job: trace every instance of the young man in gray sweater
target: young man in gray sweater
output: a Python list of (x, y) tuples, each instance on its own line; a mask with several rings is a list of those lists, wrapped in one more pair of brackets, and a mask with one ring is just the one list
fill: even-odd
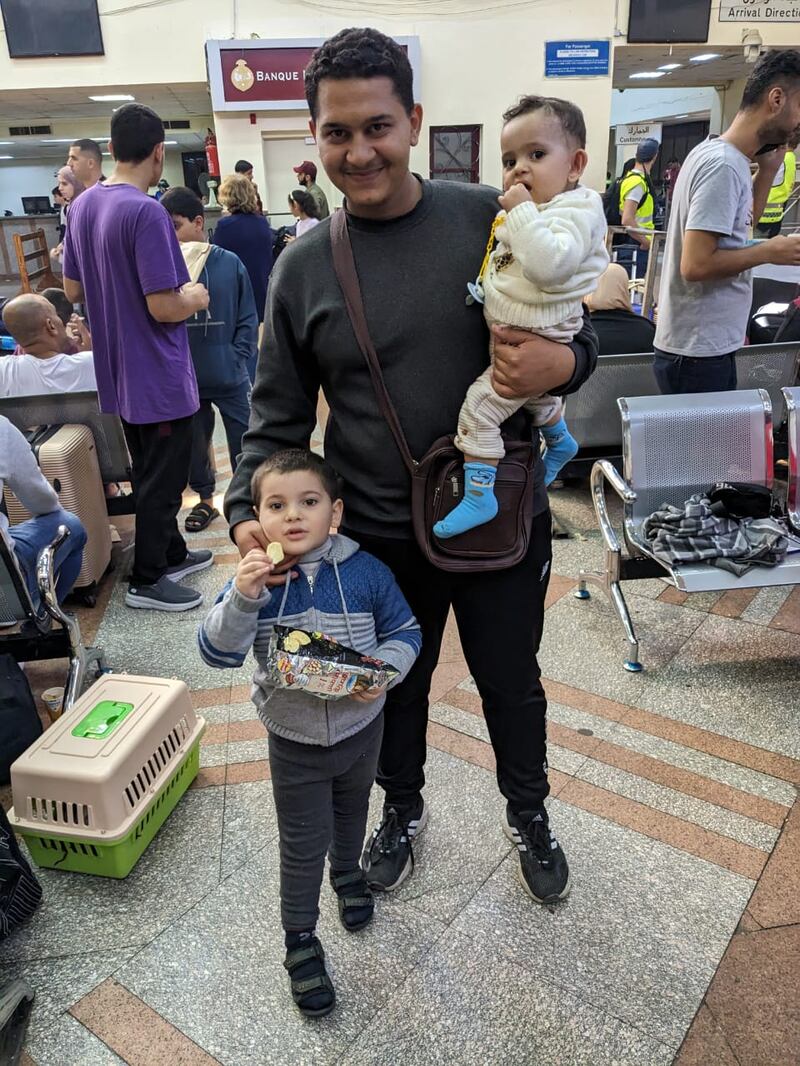
[[(327, 219), (284, 252), (271, 279), (268, 312), (252, 400), (253, 412), (241, 460), (226, 497), (225, 511), (241, 554), (265, 544), (252, 508), (249, 481), (259, 461), (280, 448), (307, 445), (314, 428), (320, 386), (332, 408), (325, 441), (326, 455), (344, 478), (345, 525), (362, 546), (389, 566), (423, 629), (423, 651), (404, 682), (388, 694), (378, 780), (386, 793), (383, 817), (367, 846), (363, 863), (372, 888), (395, 889), (413, 870), (412, 842), (424, 827), (428, 814), (422, 797), (430, 684), (451, 605), (455, 613), (465, 657), (480, 694), (497, 761), (498, 784), (506, 802), (505, 832), (518, 845), (522, 886), (538, 903), (562, 899), (569, 890), (568, 864), (550, 829), (544, 801), (548, 793), (545, 734), (546, 701), (535, 656), (541, 637), (551, 558), (550, 517), (539, 462), (530, 551), (517, 567), (492, 573), (451, 574), (427, 564), (411, 531), (409, 478), (387, 424), (380, 414), (365, 362), (356, 342), (332, 265), (329, 225)], [(316, 52), (306, 72), (306, 94), (323, 167), (345, 198), (349, 230), (369, 324), (388, 388), (413, 455), (420, 459), (436, 439), (451, 432), (467, 387), (488, 366), (488, 338), (480, 305), (466, 306), (467, 285), (477, 274), (497, 207), (496, 189), (421, 179), (409, 170), (410, 149), (419, 139), (423, 111), (413, 98), (411, 69), (404, 50), (375, 29), (350, 29), (337, 34)], [(494, 385), (503, 396), (575, 391), (595, 368), (597, 339), (587, 324), (568, 347), (509, 328), (495, 327)], [(523, 414), (507, 422), (506, 429), (522, 438), (532, 432)]]

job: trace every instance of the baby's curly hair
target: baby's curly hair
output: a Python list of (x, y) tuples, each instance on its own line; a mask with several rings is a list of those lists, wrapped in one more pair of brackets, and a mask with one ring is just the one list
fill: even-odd
[(413, 85), (413, 73), (406, 51), (391, 38), (372, 28), (349, 28), (341, 31), (327, 41), (315, 51), (304, 73), (306, 99), (313, 119), (318, 117), (318, 98), (320, 82), (326, 78), (338, 80), (361, 78), (387, 77), (392, 81), (395, 93), (408, 114), (414, 108)]
[(502, 116), (504, 124), (522, 115), (541, 110), (557, 119), (561, 126), (566, 138), (570, 139), (581, 148), (586, 149), (586, 129), (584, 117), (581, 109), (571, 102), (560, 98), (547, 97), (531, 94), (521, 97), (516, 104), (509, 108)]

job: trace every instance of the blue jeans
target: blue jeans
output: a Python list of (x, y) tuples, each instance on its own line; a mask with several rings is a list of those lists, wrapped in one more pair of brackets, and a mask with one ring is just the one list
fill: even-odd
[(242, 437), (248, 426), (250, 410), (250, 386), (248, 381), (243, 381), (240, 385), (227, 392), (213, 395), (209, 398), (201, 398), (199, 409), (193, 417), (192, 432), (192, 450), (189, 477), (189, 486), (203, 500), (212, 498), (215, 490), (215, 473), (209, 457), (209, 448), (213, 435), (215, 416), (212, 404), (220, 411), (225, 429), (232, 471), (236, 468), (237, 461), (242, 449)]
[(655, 377), (662, 394), (680, 394), (731, 391), (737, 389), (737, 378), (734, 352), (718, 356), (694, 357), (674, 354), (662, 351), (656, 348), (653, 366)]
[(57, 599), (60, 604), (72, 589), (81, 567), (83, 551), (87, 539), (85, 529), (76, 515), (61, 508), (53, 512), (35, 517), (9, 528), (8, 532), (13, 545), (17, 560), (24, 575), (33, 604), (38, 610), (41, 603), (36, 577), (36, 567), (39, 553), (54, 540), (60, 525), (65, 525), (71, 534), (55, 553), (54, 566), (57, 577), (56, 586)]

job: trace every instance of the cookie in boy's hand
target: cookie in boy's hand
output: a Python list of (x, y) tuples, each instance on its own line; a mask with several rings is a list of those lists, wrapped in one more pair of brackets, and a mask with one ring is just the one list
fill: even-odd
[(266, 554), (269, 560), (275, 565), (279, 564), (285, 559), (285, 554), (282, 546), (277, 540), (269, 543), (266, 549)]

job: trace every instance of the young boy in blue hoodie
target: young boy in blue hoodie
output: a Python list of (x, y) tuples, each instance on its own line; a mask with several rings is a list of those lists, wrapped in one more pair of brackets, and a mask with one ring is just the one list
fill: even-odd
[(210, 244), (204, 229), (204, 207), (199, 197), (187, 187), (172, 187), (162, 196), (161, 203), (170, 214), (192, 282), (201, 280), (209, 292), (209, 307), (187, 320), (189, 343), (199, 390), (200, 408), (194, 418), (189, 485), (201, 498), (187, 517), (185, 525), (188, 532), (200, 532), (220, 513), (214, 508), (215, 474), (208, 455), (215, 419), (212, 404), (218, 408), (223, 420), (233, 471), (241, 450), (242, 437), (247, 428), (250, 410), (250, 379), (247, 366), (257, 357), (258, 318), (249, 276), (242, 262), (234, 253)]
[[(330, 882), (338, 897), (340, 919), (347, 930), (361, 929), (373, 918), (373, 898), (359, 863), (383, 729), (384, 689), (372, 689), (347, 698), (325, 701), (299, 690), (276, 688), (270, 679), (274, 625), (322, 633), (355, 650), (388, 663), (399, 672), (392, 685), (401, 683), (413, 665), (421, 648), (421, 631), (390, 570), (348, 537), (337, 534), (343, 511), (340, 481), (333, 468), (318, 455), (298, 448), (275, 453), (255, 470), (251, 484), (253, 505), (263, 533), (263, 547), (248, 551), (199, 630), (200, 654), (208, 664), (222, 668), (240, 668), (251, 647), (257, 664), (251, 697), (268, 732), (271, 777), (279, 827), (281, 911), (292, 997), (304, 1015), (321, 1016), (334, 1009), (335, 994), (315, 932), (325, 856), (330, 855)], [(282, 563), (273, 564), (264, 549), (278, 543), (286, 555)]]

